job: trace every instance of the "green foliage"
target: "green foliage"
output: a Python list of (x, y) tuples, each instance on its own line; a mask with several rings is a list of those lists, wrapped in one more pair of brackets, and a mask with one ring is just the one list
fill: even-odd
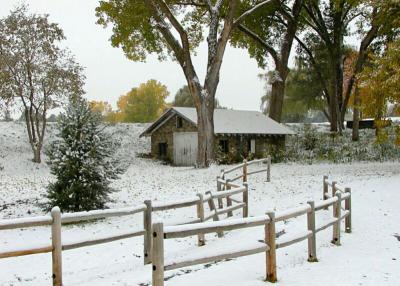
[[(144, 1), (134, 0), (111, 0), (107, 1), (100, 1), (99, 5), (96, 9), (97, 23), (104, 26), (112, 25), (113, 29), (113, 33), (111, 37), (111, 42), (114, 47), (121, 47), (128, 58), (135, 61), (144, 61), (149, 54), (157, 54), (160, 60), (166, 59), (170, 52), (169, 48), (158, 28), (152, 13)], [(205, 13), (207, 11), (205, 7), (197, 6), (193, 9), (185, 9), (184, 6), (177, 5), (182, 1), (168, 1), (168, 5), (172, 6), (173, 13), (179, 14), (183, 26), (187, 31), (190, 44), (193, 49), (199, 45), (203, 38), (203, 33), (202, 24), (206, 18)]]
[[(251, 17), (246, 17), (241, 24), (260, 37), (265, 43), (274, 48), (279, 47), (282, 33), (286, 28), (280, 21), (276, 21), (276, 17), (280, 17), (278, 9), (280, 4), (276, 1), (271, 1), (271, 3), (264, 6), (252, 13)], [(233, 31), (230, 41), (231, 45), (238, 48), (246, 49), (250, 56), (250, 57), (255, 59), (261, 68), (266, 68), (268, 61), (268, 54), (263, 46), (258, 43), (245, 34), (238, 28)], [(241, 1), (242, 9), (249, 8), (254, 3), (251, 1)], [(284, 5), (289, 1), (282, 1)]]
[(184, 86), (178, 90), (176, 94), (173, 103), (172, 101), (172, 106), (179, 107), (193, 107), (195, 106), (194, 103), (193, 97), (192, 97), (188, 86), (186, 85)]
[(125, 95), (120, 97), (118, 104), (123, 122), (137, 122), (144, 123), (151, 122), (157, 119), (165, 109), (166, 105), (165, 100), (169, 93), (166, 87), (156, 80), (150, 80), (145, 83), (140, 84), (138, 88), (133, 88), (130, 92)]
[[(195, 107), (194, 101), (189, 89), (190, 88), (186, 85), (184, 86), (178, 90), (176, 94), (173, 103), (172, 101), (172, 106), (179, 107)], [(215, 99), (215, 108), (223, 108), (219, 103), (218, 99)]]
[[(304, 122), (308, 120), (309, 113), (313, 111), (320, 111), (324, 108), (323, 89), (313, 69), (301, 59), (297, 57), (296, 62), (296, 66), (290, 71), (286, 81), (286, 86), (285, 90), (282, 117), (282, 122)], [(263, 111), (267, 114), (268, 103), (271, 97), (270, 90), (268, 90), (266, 95), (261, 98)], [(267, 77), (269, 82), (272, 75), (268, 72)]]
[(105, 208), (107, 200), (109, 202), (109, 194), (114, 190), (109, 186), (111, 181), (118, 178), (118, 174), (122, 173), (122, 169), (118, 166), (119, 162), (113, 158), (115, 147), (109, 135), (104, 132), (104, 127), (101, 122), (101, 114), (92, 112), (87, 101), (81, 98), (75, 98), (70, 101), (65, 113), (61, 114), (58, 125), (58, 139), (52, 142), (47, 152), (51, 174), (55, 176), (56, 180), (48, 186), (48, 190), (47, 197), (49, 201), (46, 205), (46, 209), (50, 209), (54, 206), (59, 206), (62, 211), (86, 211)]

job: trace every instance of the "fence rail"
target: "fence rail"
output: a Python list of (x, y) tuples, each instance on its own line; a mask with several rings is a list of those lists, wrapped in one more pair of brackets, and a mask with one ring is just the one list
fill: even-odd
[[(267, 268), (267, 279), (272, 282), (276, 277), (276, 265), (274, 255), (275, 250), (306, 239), (309, 241), (309, 261), (316, 260), (315, 241), (316, 233), (333, 225), (332, 243), (340, 245), (340, 223), (344, 218), (346, 232), (351, 232), (351, 190), (347, 188), (339, 188), (335, 182), (329, 182), (325, 175), (323, 182), (323, 201), (316, 203), (309, 201), (307, 205), (281, 212), (254, 217), (248, 217), (249, 209), (249, 198), (247, 176), (253, 173), (268, 172), (268, 181), (270, 177), (270, 158), (266, 158), (241, 164), (222, 173), (223, 177), (217, 177), (217, 191), (201, 194), (178, 201), (164, 202), (160, 203), (148, 200), (134, 207), (61, 214), (59, 207), (53, 208), (50, 215), (24, 218), (0, 220), (0, 230), (7, 230), (43, 226), (51, 226), (51, 241), (47, 243), (37, 244), (0, 250), (0, 258), (5, 258), (52, 252), (53, 285), (62, 285), (62, 252), (82, 247), (101, 244), (134, 237), (143, 237), (144, 241), (143, 253), (145, 265), (153, 262), (153, 286), (162, 285), (164, 271), (212, 261), (249, 255), (266, 251), (269, 263)], [(223, 237), (223, 232), (259, 226), (265, 225), (265, 237), (264, 242), (255, 241), (246, 246), (226, 252), (218, 251), (211, 255), (201, 255), (187, 261), (183, 260), (168, 262), (164, 265), (164, 247), (163, 240), (197, 235), (199, 246), (205, 245), (205, 235), (209, 233), (217, 233), (219, 237)], [(143, 213), (143, 227), (139, 229), (72, 241), (62, 241), (62, 225), (71, 223), (139, 214)], [(152, 216), (154, 212), (184, 208), (196, 206), (196, 218), (189, 219), (172, 226), (164, 226), (164, 224), (152, 224)], [(297, 235), (291, 238), (275, 239), (275, 223), (281, 221), (300, 216), (307, 214), (308, 227), (306, 232)], [(333, 218), (320, 226), (315, 226), (315, 212), (333, 206)], [(245, 181), (241, 184), (234, 183), (224, 176), (238, 169), (244, 169), (243, 177)], [(221, 215), (232, 216), (232, 212), (239, 209), (243, 210), (243, 218), (239, 219), (221, 220)], [(247, 173), (247, 166), (267, 162), (268, 168)], [(204, 204), (208, 204), (210, 212), (206, 214)], [(341, 201), (345, 201), (345, 208), (341, 206)], [(226, 207), (221, 203), (226, 199)], [(328, 194), (330, 185), (332, 193)]]
[[(144, 236), (144, 249), (145, 263), (151, 263), (146, 261), (146, 257), (150, 257), (151, 253), (151, 236), (146, 234), (151, 232), (151, 226), (152, 222), (146, 219), (148, 208), (146, 204), (141, 204), (132, 208), (127, 208), (104, 210), (98, 210), (83, 212), (61, 214), (60, 210), (57, 206), (52, 209), (50, 215), (28, 218), (0, 220), (0, 230), (22, 228), (26, 228), (51, 225), (51, 243), (45, 243), (28, 246), (14, 248), (0, 251), (0, 258), (6, 258), (52, 252), (53, 285), (62, 285), (62, 251), (68, 250), (115, 241), (132, 237), (140, 236)], [(62, 242), (62, 224), (114, 217), (133, 215), (139, 213), (144, 213), (144, 222), (143, 229), (136, 230), (127, 232), (108, 235), (68, 242)]]
[[(49, 215), (26, 218), (10, 219), (0, 220), (0, 230), (6, 230), (46, 226), (51, 226), (51, 241), (47, 243), (29, 245), (0, 250), (0, 259), (28, 255), (52, 252), (53, 268), (53, 285), (62, 285), (62, 251), (63, 251), (135, 237), (143, 237), (144, 241), (144, 263), (147, 264), (151, 263), (152, 251), (152, 213), (156, 212), (191, 207), (196, 206), (196, 218), (185, 219), (175, 224), (181, 225), (197, 223), (203, 223), (211, 219), (215, 221), (219, 221), (221, 215), (226, 214), (232, 217), (232, 212), (236, 210), (242, 209), (244, 218), (248, 216), (248, 189), (247, 184), (240, 185), (220, 180), (219, 184), (224, 184), (226, 190), (218, 193), (214, 192), (209, 192), (206, 194), (198, 194), (190, 198), (186, 198), (179, 201), (161, 202), (153, 202), (149, 200), (134, 207), (83, 212), (61, 214), (59, 208), (55, 207)], [(114, 217), (118, 217), (138, 214), (143, 212), (143, 228), (124, 232), (100, 236), (88, 239), (83, 239), (72, 241), (62, 241), (62, 225), (67, 224)], [(228, 206), (217, 209), (215, 206), (214, 199), (219, 200), (226, 199)], [(198, 245), (200, 246), (205, 244), (204, 234), (198, 234)], [(206, 214), (204, 204), (208, 204), (210, 208), (210, 213)], [(243, 199), (239, 200), (230, 196), (242, 194)], [(233, 168), (239, 169), (243, 168), (242, 164)], [(220, 232), (218, 236), (222, 237), (224, 233)], [(245, 164), (253, 164), (251, 161)], [(262, 160), (257, 160), (257, 162), (262, 162)]]
[[(316, 203), (308, 200), (307, 205), (276, 213), (270, 212), (263, 216), (251, 217), (221, 221), (206, 222), (179, 226), (165, 226), (162, 222), (153, 224), (153, 251), (152, 262), (153, 266), (152, 283), (153, 286), (164, 286), (164, 272), (167, 271), (184, 267), (216, 261), (250, 255), (263, 252), (266, 252), (266, 280), (272, 282), (277, 281), (276, 249), (283, 248), (295, 244), (304, 240), (308, 240), (308, 262), (317, 262), (316, 243), (316, 237), (317, 233), (332, 226), (332, 243), (340, 246), (340, 229), (341, 223), (344, 219), (346, 232), (351, 232), (351, 192), (349, 188), (345, 188), (345, 192), (343, 194), (335, 188), (335, 184), (329, 185), (324, 175), (324, 195), (326, 186), (332, 186), (332, 197)], [(164, 255), (164, 240), (199, 235), (204, 235), (210, 233), (219, 233), (260, 226), (264, 225), (265, 233), (263, 241), (252, 241), (250, 245), (242, 246), (239, 242), (233, 250), (228, 248), (210, 250), (208, 249), (194, 255), (190, 253), (176, 259), (165, 259)], [(275, 226), (277, 222), (297, 217), (307, 215), (307, 229), (301, 232), (291, 236), (284, 236), (277, 239), (276, 234)], [(317, 212), (330, 207), (333, 209), (333, 217), (317, 226), (315, 220)], [(346, 204), (342, 213), (342, 202)], [(220, 191), (223, 195), (226, 191)]]
[[(247, 180), (249, 175), (258, 174), (256, 173), (266, 172), (267, 176), (267, 182), (270, 182), (271, 176), (271, 156), (267, 156), (266, 158), (249, 161), (243, 159), (243, 163), (233, 167), (226, 170), (222, 169), (220, 174), (217, 178), (217, 182), (219, 178), (220, 179), (224, 181), (229, 181), (230, 183), (236, 181), (240, 179), (242, 179), (243, 183), (248, 181)], [(261, 163), (266, 163), (268, 168), (264, 168), (256, 170), (250, 172), (248, 171), (248, 167), (256, 164), (260, 164)], [(238, 170), (242, 170), (241, 174), (234, 176), (236, 177), (227, 178), (227, 175), (236, 171)]]

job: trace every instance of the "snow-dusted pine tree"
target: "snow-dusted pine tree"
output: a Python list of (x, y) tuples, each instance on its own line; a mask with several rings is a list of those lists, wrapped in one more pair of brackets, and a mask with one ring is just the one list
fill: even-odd
[(85, 211), (105, 208), (106, 201), (109, 201), (109, 194), (114, 190), (109, 186), (112, 180), (117, 179), (122, 170), (119, 166), (119, 161), (112, 156), (114, 152), (112, 140), (109, 135), (104, 132), (104, 125), (101, 121), (101, 115), (91, 111), (88, 102), (84, 99), (79, 97), (70, 100), (65, 113), (60, 116), (58, 127), (59, 130), (58, 139), (52, 142), (47, 152), (49, 159), (48, 163), (51, 169), (51, 173), (56, 177), (56, 181), (52, 183), (48, 186), (48, 190), (47, 197), (49, 201), (46, 207), (50, 208), (54, 206), (59, 206), (62, 211)]

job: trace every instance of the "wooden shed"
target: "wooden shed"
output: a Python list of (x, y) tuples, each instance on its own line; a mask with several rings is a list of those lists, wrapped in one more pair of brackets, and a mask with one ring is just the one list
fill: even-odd
[[(216, 109), (214, 112), (214, 126), (216, 150), (218, 150), (218, 154), (234, 156), (241, 158), (252, 156), (256, 158), (265, 156), (272, 148), (284, 148), (285, 142), (285, 136), (295, 134), (290, 129), (266, 116), (260, 112), (223, 109)], [(188, 166), (196, 164), (198, 140), (197, 139), (197, 114), (195, 108), (174, 107), (169, 109), (144, 131), (140, 136), (151, 136), (151, 154), (155, 158), (169, 161), (175, 165), (182, 166)]]

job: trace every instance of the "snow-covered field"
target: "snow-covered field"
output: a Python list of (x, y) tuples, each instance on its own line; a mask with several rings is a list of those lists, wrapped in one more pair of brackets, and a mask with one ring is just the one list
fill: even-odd
[[(260, 215), (269, 210), (282, 210), (303, 204), (308, 200), (320, 200), (322, 193), (322, 176), (326, 174), (341, 184), (352, 188), (353, 224), (353, 234), (342, 233), (342, 247), (330, 245), (331, 228), (317, 234), (317, 247), (318, 263), (307, 263), (307, 241), (278, 250), (277, 260), (279, 285), (400, 285), (400, 210), (398, 206), (400, 201), (400, 163), (358, 163), (345, 165), (321, 164), (312, 165), (290, 164), (273, 164), (271, 182), (267, 184), (265, 174), (258, 174), (249, 178), (250, 190), (250, 215)], [(113, 194), (113, 201), (109, 207), (133, 206), (147, 199), (162, 201), (190, 197), (197, 193), (215, 189), (215, 178), (222, 166), (213, 166), (204, 170), (171, 167), (148, 159), (137, 158), (134, 154), (148, 152), (149, 142), (147, 138), (137, 138), (145, 125), (118, 125), (110, 130), (121, 143), (120, 152), (129, 168), (113, 186), (119, 191)], [(44, 213), (37, 204), (43, 201), (46, 186), (52, 178), (45, 164), (37, 165), (30, 162), (31, 155), (22, 124), (12, 123), (0, 123), (0, 219), (39, 215)], [(149, 285), (151, 281), (151, 265), (142, 266), (142, 237), (125, 240), (63, 252), (63, 271), (64, 285)], [(265, 255), (259, 254), (236, 259), (166, 272), (166, 285), (181, 286), (185, 285), (198, 286), (211, 285), (250, 286), (265, 285)], [(51, 285), (51, 253), (0, 260), (0, 285)], [(196, 247), (196, 237), (166, 241), (165, 247), (167, 258), (200, 251), (209, 251), (230, 245), (240, 245), (263, 238), (263, 227), (228, 232), (222, 240), (207, 234), (207, 245), (201, 248)], [(63, 240), (66, 241), (137, 228), (142, 222), (142, 215), (137, 215), (63, 227)], [(0, 231), (0, 249), (48, 241), (50, 237), (50, 229), (45, 227), (18, 230)], [(155, 217), (169, 223), (184, 217), (193, 217), (196, 211), (193, 207), (179, 210), (159, 213)], [(277, 230), (284, 236), (306, 228), (305, 218), (297, 218), (278, 225)], [(332, 214), (322, 210), (317, 216), (317, 221), (326, 219)], [(54, 133), (50, 130), (49, 137)]]

